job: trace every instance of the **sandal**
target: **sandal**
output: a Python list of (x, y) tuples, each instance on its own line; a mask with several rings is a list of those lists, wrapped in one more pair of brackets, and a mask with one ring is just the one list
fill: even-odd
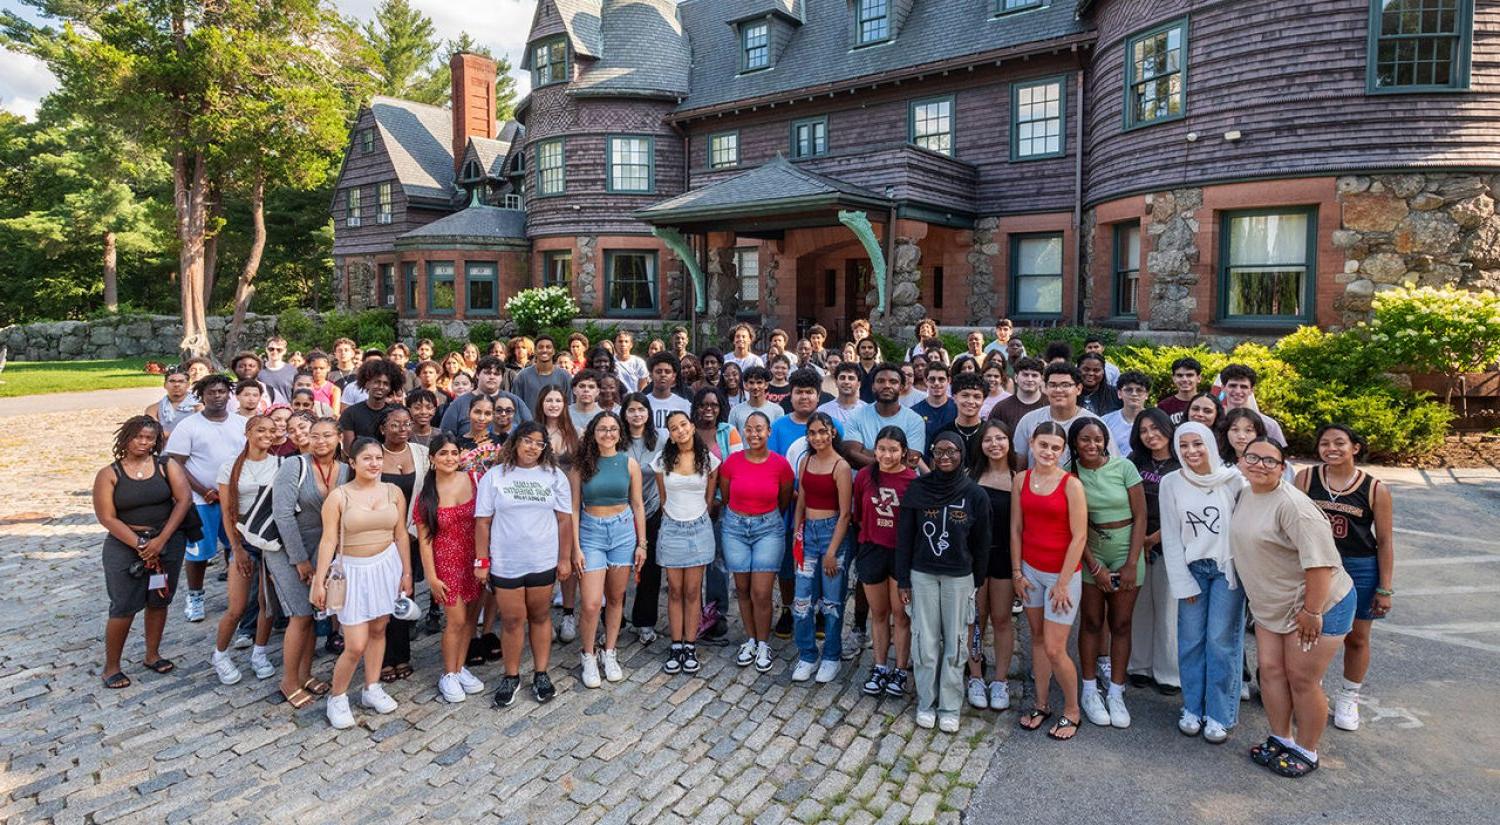
[(325, 696), (331, 691), (331, 684), (310, 677), (301, 687), (314, 696)]
[(1037, 730), (1052, 716), (1052, 712), (1043, 710), (1038, 708), (1033, 708), (1020, 718), (1018, 721), (1019, 726), (1026, 730), (1033, 731)]
[(1268, 737), (1264, 743), (1253, 746), (1249, 752), (1250, 757), (1255, 763), (1264, 767), (1270, 767), (1271, 763), (1285, 751), (1286, 747), (1272, 737)]
[(1314, 760), (1309, 760), (1301, 754), (1291, 749), (1284, 749), (1267, 767), (1280, 776), (1290, 778), (1300, 778), (1318, 769), (1318, 762)]
[(383, 683), (392, 683), (397, 680), (395, 668), (391, 666), (388, 666), (381, 669), (379, 677), (379, 681)]
[(298, 688), (289, 695), (283, 692), (281, 694), (286, 703), (290, 705), (293, 709), (300, 709), (305, 707), (314, 701), (314, 696), (306, 690)]
[[(1075, 737), (1079, 723), (1062, 715), (1047, 733), (1049, 738), (1059, 741), (1069, 741)], [(1066, 735), (1060, 735), (1064, 731), (1071, 731)]]
[(119, 670), (117, 672), (103, 679), (103, 684), (105, 688), (114, 690), (129, 687), (132, 683), (129, 677)]
[(469, 640), (465, 662), (466, 666), (476, 666), (484, 664), (486, 661), (480, 637), (474, 637)]
[(415, 671), (409, 663), (400, 663), (392, 667), (396, 680), (403, 680), (413, 675)]
[(145, 667), (159, 674), (165, 674), (170, 673), (176, 668), (175, 663), (164, 657), (160, 657), (155, 662), (143, 663)]
[(493, 633), (486, 633), (481, 636), (480, 640), (483, 656), (486, 661), (492, 662), (499, 661), (502, 657), (502, 647), (501, 642), (497, 634)]

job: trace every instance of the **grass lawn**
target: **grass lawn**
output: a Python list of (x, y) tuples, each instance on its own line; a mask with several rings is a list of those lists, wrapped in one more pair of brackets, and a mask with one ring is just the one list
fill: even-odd
[[(14, 397), (50, 393), (136, 387), (160, 386), (163, 380), (161, 376), (148, 374), (144, 371), (147, 357), (108, 360), (41, 362), (9, 362), (0, 376), (0, 397)], [(152, 359), (165, 362), (172, 359)]]

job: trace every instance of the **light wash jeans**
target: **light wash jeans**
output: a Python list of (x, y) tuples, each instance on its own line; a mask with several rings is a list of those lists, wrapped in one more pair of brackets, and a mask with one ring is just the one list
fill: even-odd
[(793, 639), (802, 662), (818, 661), (819, 651), (815, 634), (820, 620), (825, 631), (821, 659), (837, 662), (841, 661), (843, 616), (846, 601), (851, 542), (847, 532), (837, 553), (838, 569), (834, 576), (827, 576), (822, 560), (827, 551), (838, 519), (832, 517), (827, 519), (807, 520), (803, 524), (804, 554), (803, 563), (795, 568), (795, 586), (792, 612), (794, 623)]
[(1179, 666), (1184, 708), (1195, 715), (1212, 719), (1229, 728), (1236, 724), (1239, 706), (1243, 653), (1245, 596), (1242, 588), (1230, 589), (1227, 580), (1214, 560), (1201, 559), (1189, 563), (1188, 569), (1201, 590), (1193, 602), (1179, 600), (1177, 629)]
[(912, 570), (911, 575), (912, 592), (911, 599), (912, 657), (917, 695), (917, 711), (933, 710), (946, 715), (958, 715), (964, 700), (964, 669), (967, 658), (966, 636), (975, 614), (974, 597), (975, 588), (972, 576), (939, 576)]

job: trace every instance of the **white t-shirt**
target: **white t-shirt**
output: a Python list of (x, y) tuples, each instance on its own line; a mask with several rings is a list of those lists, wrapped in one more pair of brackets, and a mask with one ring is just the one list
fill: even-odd
[(516, 469), (497, 464), (483, 476), (476, 494), (475, 516), (481, 518), (492, 518), (489, 543), (492, 575), (501, 578), (516, 578), (553, 569), (558, 564), (558, 532), (555, 513), (572, 513), (571, 487), (566, 476), (561, 470), (538, 467)]
[(623, 384), (622, 395), (640, 391), (641, 383), (649, 378), (649, 371), (645, 360), (638, 356), (632, 355), (616, 360), (616, 377)]
[(866, 406), (866, 402), (856, 398), (854, 405), (848, 408), (842, 407), (837, 398), (818, 406), (818, 411), (828, 415), (832, 418), (847, 432), (849, 428), (849, 420), (860, 410)]
[(749, 352), (745, 357), (737, 356), (732, 350), (724, 355), (724, 363), (735, 363), (741, 370), (742, 376), (744, 372), (752, 367), (765, 367), (766, 363), (762, 356), (758, 355), (753, 352)]
[(784, 409), (778, 404), (768, 400), (758, 407), (754, 406), (748, 401), (737, 404), (730, 410), (728, 421), (737, 431), (743, 433), (745, 424), (751, 414), (757, 412), (764, 413), (772, 424), (786, 414)]
[[(1059, 424), (1065, 432), (1070, 431), (1073, 423), (1083, 418), (1101, 418), (1094, 413), (1080, 406), (1074, 416), (1063, 422), (1052, 417), (1050, 406), (1044, 406), (1025, 414), (1017, 424), (1012, 442), (1013, 448), (1026, 459), (1028, 467), (1034, 466), (1029, 453), (1029, 440), (1036, 429), (1042, 422), (1050, 420)], [(1065, 446), (1058, 460), (1058, 465), (1067, 468), (1071, 458), (1071, 451)], [(1112, 437), (1107, 444), (1109, 455), (1119, 455)]]
[(1120, 456), (1128, 458), (1132, 451), (1130, 443), (1130, 435), (1133, 428), (1133, 421), (1125, 421), (1122, 410), (1115, 410), (1103, 416), (1103, 420), (1110, 432), (1117, 452)]
[(666, 422), (668, 417), (672, 412), (679, 411), (686, 413), (691, 417), (691, 401), (672, 393), (665, 399), (657, 397), (653, 392), (647, 395), (652, 412), (652, 422), (658, 434), (658, 440), (666, 438)]
[(675, 472), (667, 472), (659, 452), (651, 465), (656, 475), (663, 479), (666, 493), (663, 509), (667, 517), (679, 522), (691, 522), (703, 516), (707, 511), (706, 493), (709, 476), (719, 468), (721, 461), (710, 453), (708, 471), (702, 474), (696, 473), (685, 475)]
[[(258, 495), (260, 488), (269, 486), (274, 482), (281, 460), (279, 456), (269, 455), (264, 459), (258, 461), (246, 460), (242, 466), (237, 492), (240, 512), (244, 513)], [(219, 485), (228, 485), (237, 455), (221, 465), (215, 483)]]
[(899, 402), (903, 407), (909, 408), (922, 401), (928, 399), (928, 392), (914, 388), (909, 390), (906, 394), (900, 397)]
[[(235, 459), (244, 446), (247, 418), (231, 411), (222, 422), (211, 421), (200, 412), (179, 421), (173, 429), (166, 446), (167, 455), (184, 456), (186, 473), (199, 485), (209, 487), (215, 486), (221, 466)], [(194, 490), (193, 499), (195, 504), (205, 504), (203, 497)]]

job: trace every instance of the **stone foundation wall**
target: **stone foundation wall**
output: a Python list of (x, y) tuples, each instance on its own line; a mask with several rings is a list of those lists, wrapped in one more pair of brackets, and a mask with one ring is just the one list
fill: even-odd
[(1151, 251), (1147, 257), (1145, 269), (1150, 273), (1150, 292), (1143, 300), (1149, 303), (1150, 313), (1149, 328), (1153, 330), (1193, 331), (1199, 327), (1196, 320), (1197, 300), (1192, 294), (1199, 279), (1197, 268), (1200, 258), (1197, 242), (1200, 223), (1196, 212), (1203, 204), (1203, 189), (1185, 188), (1145, 195), (1145, 201), (1150, 215), (1144, 223), (1145, 236), (1150, 239)]
[[(130, 315), (86, 321), (43, 322), (0, 328), (0, 343), (7, 347), (9, 359), (19, 361), (52, 361), (97, 360), (144, 356), (176, 358), (183, 335), (181, 320), (175, 316), (151, 315)], [(259, 346), (276, 330), (277, 319), (274, 315), (246, 315), (244, 341)], [(211, 316), (206, 320), (210, 336), (216, 345), (222, 344), (230, 319), (222, 316)]]
[(977, 221), (975, 228), (967, 237), (960, 235), (960, 242), (968, 239), (970, 248), (966, 255), (966, 259), (970, 266), (969, 295), (967, 303), (968, 319), (973, 323), (984, 323), (995, 318), (997, 287), (995, 279), (995, 262), (1000, 254), (1000, 246), (995, 236), (999, 221), (997, 217), (986, 217)]

